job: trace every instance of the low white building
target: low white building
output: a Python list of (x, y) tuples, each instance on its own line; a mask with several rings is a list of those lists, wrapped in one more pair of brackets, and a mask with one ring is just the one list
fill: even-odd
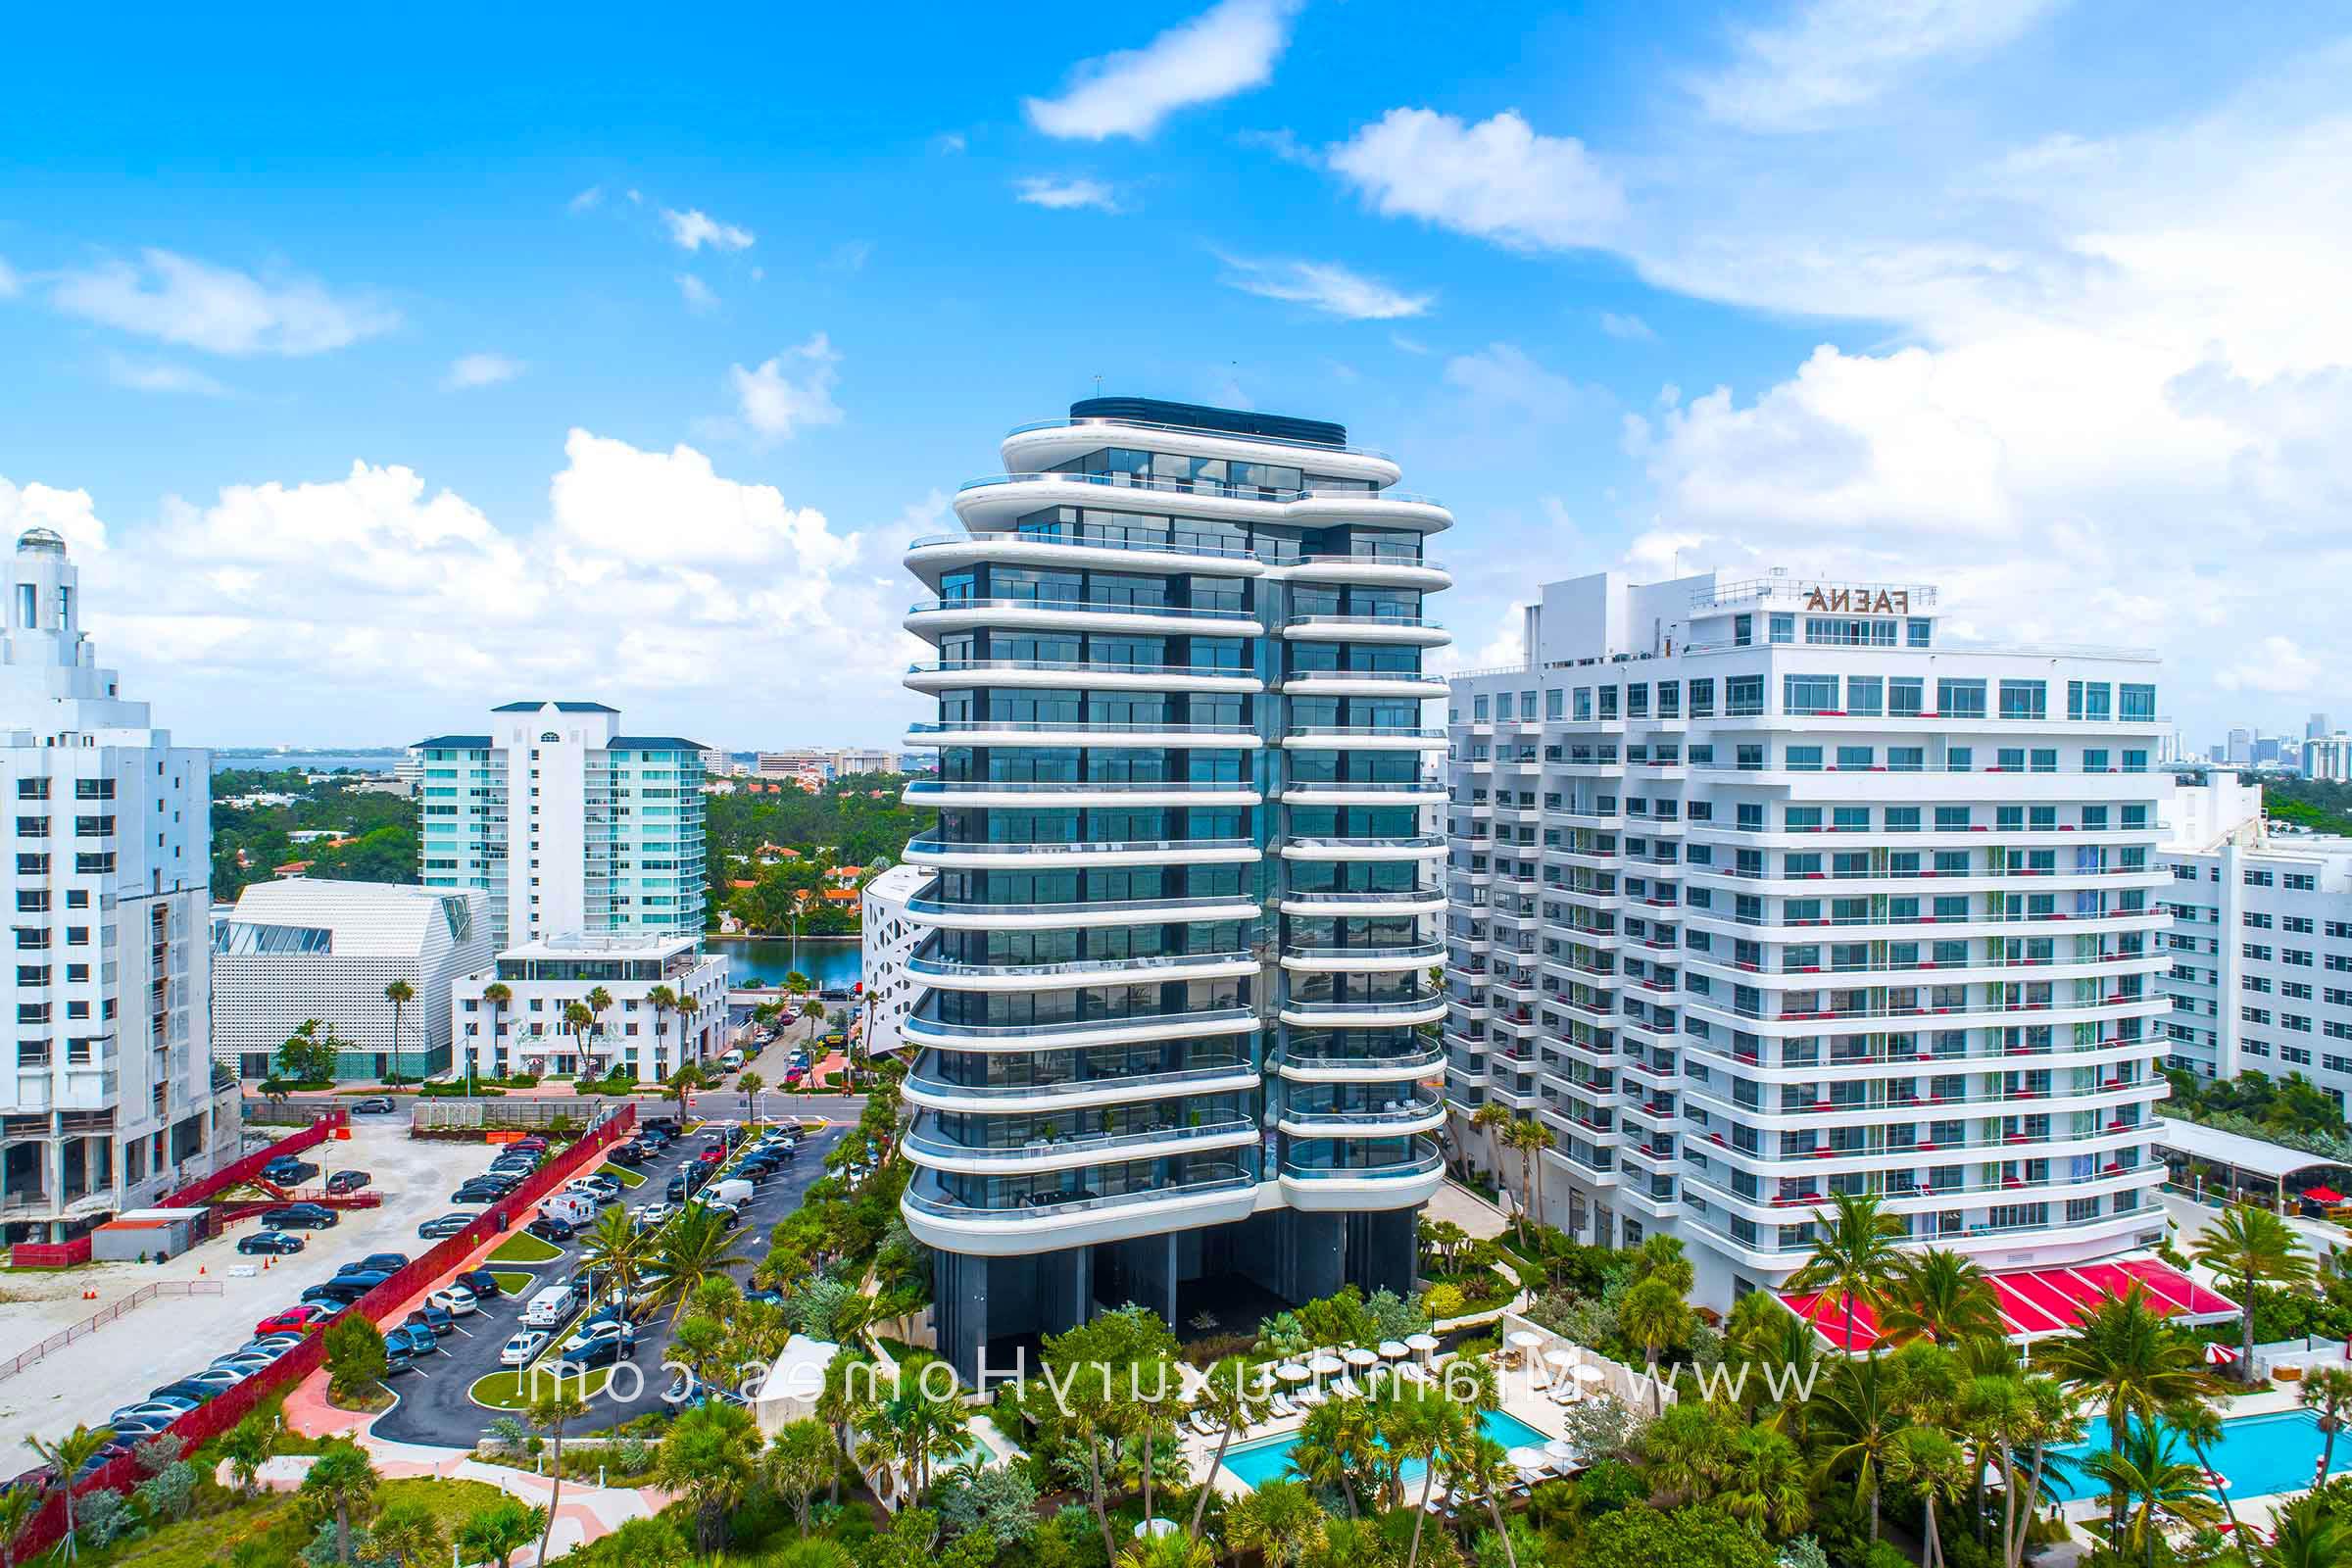
[(903, 1046), (902, 1023), (923, 988), (907, 967), (915, 948), (928, 929), (908, 912), (907, 904), (935, 879), (930, 868), (899, 864), (874, 877), (862, 891), (861, 1002), (871, 1034), (863, 1050), (867, 1057), (894, 1053)]
[[(617, 933), (560, 936), (501, 952), (493, 964), (457, 982), (451, 1006), (461, 1071), (468, 1063), (483, 1076), (569, 1074), (601, 1077), (620, 1066), (646, 1084), (667, 1079), (682, 1063), (705, 1063), (724, 1050), (728, 1016), (726, 960), (701, 953), (699, 937)], [(601, 990), (609, 1000), (583, 1037), (566, 1028), (564, 1010), (575, 1001), (596, 1008), (592, 994)], [(653, 993), (664, 986), (677, 1004), (657, 1007)]]
[[(248, 1080), (270, 1075), (279, 1047), (307, 1020), (319, 1020), (349, 1044), (337, 1062), (337, 1079), (379, 1079), (394, 1069), (411, 1078), (427, 1077), (452, 1067), (451, 996), (454, 981), (489, 965), (493, 951), (482, 893), (375, 882), (288, 878), (245, 888), (226, 919), (214, 925), (214, 1056)], [(385, 991), (394, 981), (406, 981), (415, 993), (396, 1020)]]

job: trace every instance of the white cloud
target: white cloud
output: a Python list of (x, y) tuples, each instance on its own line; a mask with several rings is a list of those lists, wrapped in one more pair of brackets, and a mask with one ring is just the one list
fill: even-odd
[(2285, 636), (2274, 635), (2262, 638), (2254, 647), (2254, 657), (2240, 662), (2223, 670), (2216, 678), (2218, 686), (2230, 691), (2247, 690), (2282, 694), (2307, 692), (2319, 684), (2324, 671), (2321, 662), (2303, 652)]
[(1515, 345), (1497, 342), (1474, 353), (1456, 356), (1446, 362), (1443, 376), (1447, 385), (1459, 391), (1480, 423), (1491, 422), (1497, 415), (1508, 414), (1542, 422), (1552, 422), (1587, 413), (1596, 405), (1595, 392), (1543, 367)]
[[(930, 495), (870, 530), (845, 530), (770, 486), (730, 479), (691, 446), (652, 452), (575, 428), (549, 482), (546, 520), (516, 526), (406, 467), (358, 462), (329, 481), (228, 485), (208, 502), (164, 498), (150, 518), (128, 528), (102, 523), (87, 491), (0, 479), (0, 534), (43, 524), (63, 533), (82, 572), (82, 603), (104, 662), (123, 665), (125, 694), (149, 701), (193, 744), (296, 740), (383, 744), (449, 729), (454, 716), (538, 690), (593, 695), (662, 728), (718, 743), (756, 743), (760, 724), (811, 727), (884, 743), (917, 708), (897, 680), (916, 649), (897, 624), (906, 594), (898, 559), (907, 537), (939, 529), (946, 499)], [(769, 705), (756, 720), (742, 715), (741, 670), (760, 667)], [(580, 604), (592, 598), (607, 635), (581, 635)]]
[(662, 215), (674, 244), (690, 252), (697, 252), (706, 244), (717, 251), (741, 251), (755, 244), (756, 236), (748, 229), (711, 219), (700, 210), (679, 211), (664, 209)]
[(601, 185), (592, 185), (575, 194), (567, 204), (567, 211), (575, 215), (588, 212), (601, 205), (606, 193)]
[(1396, 108), (1326, 152), (1326, 163), (1384, 216), (1411, 217), (1521, 250), (1561, 249), (1598, 245), (1619, 229), (1626, 202), (1617, 180), (1576, 138), (1540, 135), (1516, 110), (1506, 110), (1475, 125), (1427, 109)]
[(268, 354), (300, 357), (330, 351), (397, 327), (399, 314), (364, 295), (337, 297), (315, 279), (297, 276), (262, 278), (153, 247), (142, 252), (142, 266), (115, 259), (62, 276), (51, 290), (51, 304), (64, 313), (139, 335), (224, 355)]
[(191, 368), (163, 362), (136, 362), (118, 355), (110, 355), (107, 364), (108, 378), (114, 385), (136, 391), (174, 394), (194, 394), (211, 397), (230, 396), (230, 389), (215, 378)]
[(714, 292), (696, 275), (689, 273), (679, 273), (675, 279), (683, 299), (689, 310), (697, 314), (709, 314), (716, 310), (721, 302)]
[(1625, 341), (1655, 341), (1656, 333), (1639, 315), (1602, 312), (1598, 318), (1599, 326), (1605, 335)]
[(1289, 40), (1289, 28), (1300, 0), (1223, 0), (1202, 15), (1163, 31), (1142, 49), (1122, 51), (1079, 64), (1059, 98), (1024, 100), (1024, 111), (1034, 127), (1054, 137), (1098, 140), (1112, 136), (1149, 137), (1173, 111), (1217, 100), (1265, 84)]
[(931, 145), (933, 151), (944, 156), (952, 156), (966, 152), (967, 138), (959, 132), (942, 132), (932, 138)]
[(1721, 73), (1694, 78), (1690, 87), (1712, 119), (1751, 131), (1778, 132), (1809, 128), (1838, 113), (1874, 102), (1934, 60), (1976, 56), (2013, 40), (2064, 0), (1803, 0), (1783, 25), (1741, 29), (1737, 35), (1737, 61)]
[(844, 415), (832, 398), (839, 357), (822, 331), (800, 345), (749, 371), (739, 365), (730, 367), (729, 381), (738, 401), (738, 418), (752, 431), (765, 440), (789, 438), (802, 426), (839, 423)]
[(1071, 210), (1089, 208), (1114, 213), (1119, 210), (1112, 187), (1099, 180), (1080, 177), (1026, 176), (1016, 181), (1016, 200), (1054, 210)]
[(18, 275), (13, 271), (4, 258), (0, 258), (0, 299), (16, 297), (21, 291), (22, 286)]
[(525, 370), (523, 363), (496, 353), (476, 353), (461, 357), (453, 363), (443, 384), (446, 390), (459, 390), (484, 387), (514, 379)]
[(1227, 270), (1222, 281), (1230, 287), (1267, 298), (1305, 304), (1322, 313), (1349, 319), (1394, 319), (1422, 316), (1434, 299), (1433, 294), (1406, 294), (1337, 264), (1302, 261), (1261, 261), (1219, 255)]

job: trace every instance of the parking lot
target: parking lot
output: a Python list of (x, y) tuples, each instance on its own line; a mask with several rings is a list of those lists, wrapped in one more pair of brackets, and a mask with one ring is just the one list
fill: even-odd
[[(15, 1354), (157, 1280), (202, 1280), (220, 1285), (220, 1295), (154, 1299), (0, 1383), (0, 1450), (22, 1454), (25, 1435), (58, 1436), (78, 1421), (93, 1422), (245, 1344), (259, 1319), (295, 1304), (304, 1288), (329, 1280), (341, 1265), (377, 1251), (420, 1255), (433, 1245), (416, 1237), (418, 1223), (453, 1209), (447, 1196), (466, 1177), (482, 1171), (490, 1156), (483, 1145), (412, 1141), (402, 1115), (355, 1117), (350, 1141), (329, 1141), (303, 1154), (325, 1174), (350, 1167), (369, 1171), (384, 1202), (377, 1208), (343, 1211), (335, 1228), (305, 1232), (303, 1252), (268, 1259), (238, 1254), (234, 1243), (262, 1228), (252, 1219), (164, 1264), (104, 1263), (54, 1274), (13, 1275), (5, 1283), (15, 1299), (0, 1305), (0, 1358)], [(82, 1300), (80, 1291), (95, 1287), (100, 1298)]]
[[(389, 1380), (401, 1402), (375, 1422), (372, 1435), (387, 1441), (469, 1447), (497, 1413), (473, 1403), (468, 1392), (479, 1379), (502, 1370), (498, 1357), (531, 1293), (527, 1290), (482, 1302), (480, 1310), (458, 1321), (455, 1331), (438, 1341), (435, 1353), (419, 1359), (414, 1369)], [(731, 1273), (747, 1282), (751, 1266), (765, 1250), (766, 1231), (797, 1208), (808, 1187), (823, 1175), (823, 1156), (839, 1144), (844, 1129), (828, 1126), (809, 1135), (799, 1155), (757, 1190), (743, 1216), (745, 1228), (734, 1250), (748, 1259)], [(665, 1314), (639, 1326), (634, 1363), (643, 1378), (643, 1391), (633, 1402), (622, 1404), (601, 1395), (591, 1398), (592, 1417), (579, 1428), (591, 1432), (656, 1409), (668, 1377), (661, 1370), (671, 1337)], [(646, 1183), (623, 1193), (621, 1201), (629, 1207), (663, 1200), (667, 1179), (695, 1160), (704, 1141), (702, 1135), (688, 1135), (642, 1167)], [(526, 1269), (534, 1275), (533, 1289), (571, 1278), (578, 1270), (579, 1244), (562, 1244), (560, 1257), (531, 1265), (498, 1262), (481, 1265), (502, 1271)]]

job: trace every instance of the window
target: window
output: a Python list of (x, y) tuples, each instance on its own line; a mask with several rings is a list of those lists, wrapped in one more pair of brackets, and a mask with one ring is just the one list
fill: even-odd
[(1488, 722), (1491, 718), (1491, 698), (1486, 695), (1474, 696), (1473, 722)]
[(2155, 687), (2151, 684), (2121, 684), (2119, 688), (2119, 717), (2126, 722), (2147, 722), (2155, 719)]
[(1884, 680), (1879, 677), (1848, 676), (1846, 680), (1845, 710), (1854, 716), (1881, 716), (1884, 705)]
[(2111, 717), (2111, 687), (2108, 682), (2068, 681), (2068, 719), (2073, 720), (2106, 721)]
[(2000, 716), (2005, 719), (2038, 720), (2046, 717), (2046, 682), (2034, 680), (2004, 680), (1999, 683)]
[(1564, 707), (1565, 693), (1563, 689), (1553, 688), (1545, 690), (1544, 717), (1548, 720), (1560, 720), (1564, 715)]
[(1875, 765), (1875, 748), (1870, 746), (1839, 746), (1837, 750), (1837, 767), (1841, 770), (1871, 770)]
[(1712, 678), (1690, 680), (1688, 684), (1690, 704), (1690, 716), (1693, 718), (1708, 718), (1714, 715), (1714, 682)]
[(1937, 714), (1947, 718), (1982, 718), (1986, 716), (1986, 686), (1984, 680), (1938, 679), (1937, 684)]
[(1605, 722), (1619, 718), (1619, 688), (1613, 687), (1598, 688), (1598, 718)]
[(1889, 746), (1887, 753), (1887, 766), (1890, 771), (1917, 772), (1924, 770), (1924, 749), (1920, 747)]
[(1925, 648), (1931, 646), (1931, 621), (1924, 618), (1913, 618), (1905, 621), (1905, 645), (1912, 648)]
[(1626, 713), (1629, 718), (1644, 718), (1648, 716), (1649, 689), (1647, 683), (1631, 683), (1626, 689)]
[(1784, 711), (1790, 714), (1838, 713), (1838, 679), (1836, 675), (1792, 673), (1785, 676)]
[(1764, 710), (1764, 678), (1760, 675), (1729, 677), (1726, 683), (1727, 717), (1760, 716)]
[(1788, 770), (1801, 771), (1817, 771), (1822, 768), (1823, 749), (1817, 745), (1791, 745), (1786, 748), (1785, 766)]
[(1887, 715), (1897, 717), (1919, 716), (1924, 710), (1924, 679), (1916, 677), (1894, 677), (1887, 680)]
[(1775, 644), (1785, 644), (1794, 642), (1794, 614), (1775, 612), (1769, 616), (1769, 641)]

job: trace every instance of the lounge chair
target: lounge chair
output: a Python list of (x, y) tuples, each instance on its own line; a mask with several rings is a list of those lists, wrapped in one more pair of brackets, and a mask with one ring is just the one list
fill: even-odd
[(1282, 1393), (1274, 1393), (1267, 1401), (1268, 1406), (1276, 1417), (1287, 1418), (1296, 1416), (1300, 1412)]
[(1300, 1389), (1294, 1397), (1299, 1405), (1310, 1407), (1320, 1405), (1328, 1401), (1329, 1396), (1321, 1390), (1309, 1387)]
[(1187, 1424), (1197, 1433), (1206, 1438), (1215, 1438), (1221, 1430), (1203, 1412), (1194, 1411), (1187, 1416)]

